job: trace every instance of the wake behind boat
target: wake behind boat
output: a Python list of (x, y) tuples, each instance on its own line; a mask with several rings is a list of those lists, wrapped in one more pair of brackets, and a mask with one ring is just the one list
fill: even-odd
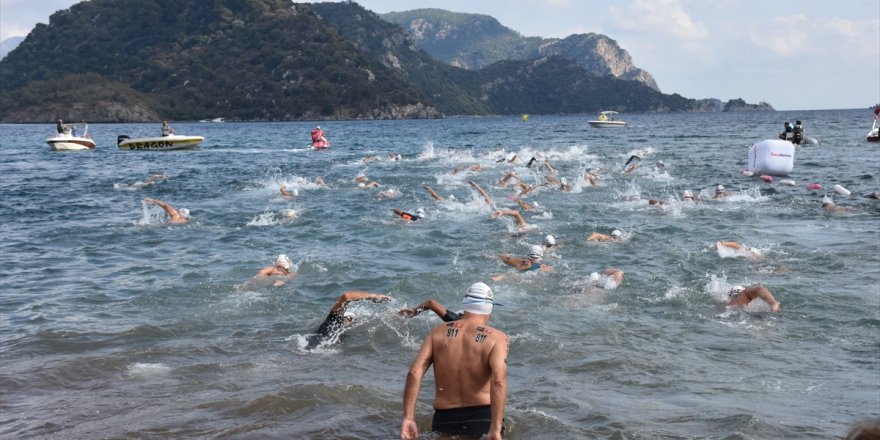
[[(90, 137), (88, 133), (88, 124), (63, 124), (60, 120), (58, 124), (59, 129), (57, 134), (47, 139), (47, 141), (52, 151), (66, 151), (91, 150), (95, 148), (96, 144)], [(84, 129), (82, 136), (76, 136), (76, 128), (80, 126)]]
[(627, 126), (627, 122), (618, 119), (618, 112), (614, 111), (602, 111), (596, 120), (587, 121), (591, 126), (599, 128), (622, 128)]
[(171, 134), (166, 136), (139, 138), (132, 139), (127, 135), (119, 135), (117, 141), (118, 147), (122, 150), (141, 150), (164, 151), (174, 150), (195, 149), (200, 143), (204, 141), (204, 137), (200, 136), (191, 136)]

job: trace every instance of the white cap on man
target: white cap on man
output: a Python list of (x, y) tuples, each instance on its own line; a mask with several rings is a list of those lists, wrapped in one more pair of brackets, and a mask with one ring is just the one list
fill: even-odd
[(556, 241), (554, 236), (550, 235), (546, 235), (544, 241), (545, 245), (549, 246), (553, 246), (556, 245)]
[(543, 254), (543, 248), (537, 245), (533, 245), (529, 247), (528, 258), (533, 261), (538, 262), (542, 260)]
[(291, 266), (291, 262), (289, 258), (286, 254), (281, 254), (276, 258), (275, 265), (276, 266), (281, 267), (287, 270), (289, 270)]
[(470, 286), (464, 296), (462, 302), (462, 311), (471, 313), (487, 315), (491, 313), (494, 305), (502, 305), (495, 302), (492, 290), (485, 283), (477, 282)]
[(190, 213), (189, 209), (185, 208), (180, 208), (182, 209), (178, 209), (177, 211), (180, 216), (184, 218), (189, 218), (190, 214)]
[(622, 236), (622, 232), (619, 230), (616, 229), (611, 232), (611, 236), (616, 239), (620, 239)]

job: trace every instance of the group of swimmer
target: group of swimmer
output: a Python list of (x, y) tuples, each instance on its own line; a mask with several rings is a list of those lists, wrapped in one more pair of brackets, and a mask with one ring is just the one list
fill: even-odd
[[(433, 366), (435, 387), (434, 412), (431, 431), (470, 435), (487, 435), (489, 439), (500, 439), (504, 430), (504, 413), (507, 391), (506, 373), (509, 341), (505, 333), (487, 325), (494, 307), (499, 305), (491, 288), (483, 282), (475, 282), (461, 295), (460, 312), (453, 311), (434, 299), (427, 299), (415, 307), (399, 309), (398, 314), (404, 318), (413, 318), (429, 310), (443, 321), (428, 333), (408, 371), (403, 397), (402, 439), (413, 439), (419, 437), (419, 428), (415, 420), (415, 411), (422, 380), (428, 369)], [(345, 312), (349, 304), (360, 301), (383, 303), (393, 299), (387, 295), (350, 289), (340, 294), (319, 326), (307, 339), (308, 349), (336, 342), (354, 318)], [(537, 201), (525, 202), (522, 197), (540, 187), (547, 187), (565, 192), (572, 191), (566, 179), (553, 176), (556, 170), (546, 158), (536, 169), (547, 173), (542, 183), (529, 185), (512, 170), (505, 173), (497, 184), (497, 188), (513, 187), (516, 204), (525, 212), (538, 206)], [(501, 253), (500, 260), (518, 272), (552, 273), (553, 269), (543, 258), (554, 253), (558, 245), (554, 235), (545, 235), (542, 244), (531, 244), (524, 258)], [(273, 264), (260, 269), (248, 283), (252, 285), (283, 286), (297, 275), (288, 255), (277, 255)], [(766, 287), (758, 285), (735, 287), (729, 290), (726, 302), (728, 306), (739, 308), (758, 300), (765, 302), (773, 313), (780, 312), (780, 304)], [(472, 179), (467, 183), (492, 210), (492, 219), (511, 218), (521, 233), (533, 230), (518, 209), (498, 209), (489, 193)], [(585, 288), (609, 289), (615, 287), (625, 280), (623, 271), (610, 267), (590, 274)], [(177, 209), (159, 199), (143, 198), (144, 202), (158, 205), (168, 214), (170, 223), (182, 224), (189, 221), (190, 213), (186, 208)], [(720, 241), (715, 244), (720, 254), (724, 250), (736, 255), (759, 259), (761, 251), (732, 241)], [(625, 233), (614, 228), (610, 233), (592, 232), (584, 240), (591, 242), (613, 243), (625, 241)], [(428, 218), (423, 207), (410, 212), (393, 207), (391, 212), (407, 223)], [(361, 174), (352, 179), (359, 189), (377, 189), (382, 185)], [(475, 165), (455, 168), (451, 174), (483, 172), (483, 167)], [(584, 177), (584, 181), (594, 187), (600, 178), (599, 170), (589, 170)], [(442, 202), (454, 196), (445, 197), (427, 185), (423, 186), (434, 201)], [(722, 199), (730, 196), (723, 185), (717, 185), (712, 199)], [(641, 159), (634, 155), (624, 166), (624, 173), (632, 172)], [(296, 189), (290, 191), (282, 184), (280, 191), (282, 197), (289, 199), (300, 196)], [(681, 196), (681, 202), (690, 203), (699, 201), (688, 189)], [(505, 280), (507, 273), (488, 276), (494, 282)], [(525, 166), (530, 169), (539, 160), (533, 157)], [(317, 177), (314, 184), (324, 187), (324, 178)], [(516, 166), (515, 155), (505, 161)], [(652, 205), (667, 202), (653, 199)]]

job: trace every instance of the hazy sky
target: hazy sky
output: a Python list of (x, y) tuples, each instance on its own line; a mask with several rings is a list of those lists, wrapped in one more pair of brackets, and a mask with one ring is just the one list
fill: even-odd
[[(377, 13), (425, 8), (438, 8), (457, 12), (486, 14), (498, 19), (501, 24), (526, 36), (563, 37), (575, 33), (597, 32), (607, 35), (629, 52), (636, 66), (651, 72), (663, 92), (680, 94), (689, 98), (742, 98), (751, 103), (766, 101), (779, 110), (865, 108), (880, 102), (880, 1), (876, 0), (605, 0), (359, 0), (359, 4)], [(0, 40), (28, 33), (37, 22), (48, 23), (48, 17), (55, 11), (78, 2), (73, 0), (0, 0)]]

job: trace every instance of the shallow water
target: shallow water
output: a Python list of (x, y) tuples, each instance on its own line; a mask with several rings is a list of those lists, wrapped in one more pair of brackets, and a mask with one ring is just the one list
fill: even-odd
[[(198, 151), (130, 152), (115, 148), (116, 135), (157, 134), (159, 125), (93, 124), (89, 129), (99, 146), (92, 152), (51, 153), (45, 143), (53, 125), (0, 125), (0, 320), (0, 436), (15, 438), (398, 438), (404, 376), (427, 330), (441, 321), (437, 317), (399, 318), (394, 311), (432, 297), (454, 309), (470, 283), (487, 281), (505, 307), (497, 307), (490, 323), (511, 336), (507, 421), (511, 438), (831, 438), (843, 436), (854, 422), (880, 416), (880, 204), (859, 194), (880, 189), (880, 154), (863, 138), (870, 125), (870, 110), (729, 114), (624, 115), (631, 127), (621, 130), (590, 128), (587, 116), (464, 118), (429, 121), (321, 122), (333, 148), (318, 153), (306, 149), (310, 123), (173, 124), (177, 133), (206, 136)], [(797, 148), (792, 188), (741, 176), (751, 143), (775, 136), (784, 120), (801, 119), (820, 145)], [(543, 181), (537, 167), (546, 157), (575, 188), (567, 193), (544, 186), (523, 197), (540, 208), (524, 216), (536, 228), (520, 236), (510, 219), (492, 220), (490, 208), (466, 182), (473, 179), (489, 192), (498, 208), (515, 208), (511, 189), (494, 185), (512, 168), (529, 184)], [(338, 344), (306, 351), (304, 338), (319, 325), (337, 296), (347, 289), (387, 293), (397, 300), (387, 304), (353, 303), (356, 322)], [(497, 258), (502, 251), (522, 256), (547, 233), (560, 243), (551, 274), (515, 274)], [(722, 302), (731, 285), (764, 283), (782, 304), (778, 315), (756, 301), (745, 310), (728, 310)], [(244, 284), (279, 253), (287, 253), (299, 270), (295, 280), (280, 288)], [(626, 279), (614, 290), (582, 289), (590, 274), (608, 267), (622, 268)], [(140, 201), (147, 196), (193, 211), (189, 225), (166, 225), (164, 212)], [(764, 257), (754, 260), (715, 252), (717, 240), (733, 240), (758, 249)], [(430, 373), (423, 384), (417, 419), (423, 429), (430, 425), (433, 385)], [(588, 233), (623, 230), (623, 243), (586, 243)], [(429, 217), (406, 225), (389, 210), (425, 208)], [(811, 182), (851, 189), (850, 197), (804, 189)], [(833, 215), (820, 209), (825, 196), (854, 210)], [(351, 180), (361, 173), (383, 185), (375, 190), (359, 190)], [(621, 173), (631, 153), (644, 157), (636, 172)], [(704, 197), (694, 205), (676, 201), (685, 188)], [(732, 193), (725, 201), (710, 200), (718, 183)], [(448, 199), (436, 203), (421, 186), (427, 183)], [(300, 194), (290, 202), (279, 196), (282, 183)], [(170, 178), (151, 185), (137, 184), (156, 172)], [(599, 170), (595, 189), (583, 179), (586, 170)], [(483, 171), (450, 171), (478, 163)], [(665, 200), (664, 206), (649, 206), (648, 198)], [(534, 155), (541, 159), (529, 169), (523, 165)], [(516, 152), (518, 166), (502, 160)], [(327, 181), (325, 188), (312, 183), (318, 175)]]

